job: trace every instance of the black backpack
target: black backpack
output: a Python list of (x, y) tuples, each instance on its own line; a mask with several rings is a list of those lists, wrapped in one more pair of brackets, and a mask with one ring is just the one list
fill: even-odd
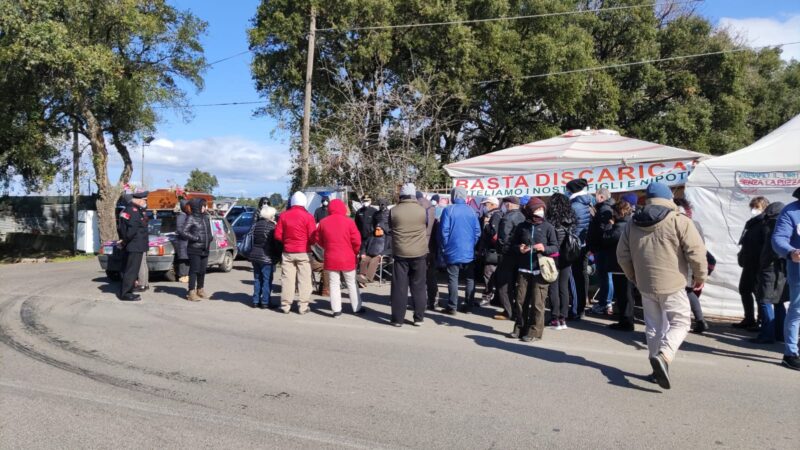
[(570, 228), (566, 230), (565, 237), (559, 250), (559, 263), (563, 266), (570, 265), (575, 262), (576, 262), (581, 258), (582, 250), (582, 246), (579, 237), (573, 232), (574, 228)]

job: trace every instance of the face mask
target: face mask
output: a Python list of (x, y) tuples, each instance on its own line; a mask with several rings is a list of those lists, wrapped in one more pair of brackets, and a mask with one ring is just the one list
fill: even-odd
[(501, 212), (504, 213), (506, 213), (508, 210), (507, 206), (505, 205), (504, 204), (501, 208)]
[(371, 202), (367, 201), (366, 201), (363, 203), (364, 207), (369, 207), (371, 204)]
[(434, 200), (432, 202), (431, 200), (431, 205), (434, 206), (436, 206), (438, 202)]
[(322, 201), (323, 206), (328, 206), (329, 202), (328, 201), (324, 201), (323, 203)]
[(754, 208), (752, 209), (751, 210), (751, 214), (754, 216), (761, 214), (763, 212), (760, 209)]
[(538, 210), (533, 213), (534, 215), (534, 216), (542, 218), (545, 216), (545, 211), (543, 210)]
[(678, 206), (678, 211), (682, 214), (686, 215), (686, 211), (684, 207), (680, 206), (679, 208)]

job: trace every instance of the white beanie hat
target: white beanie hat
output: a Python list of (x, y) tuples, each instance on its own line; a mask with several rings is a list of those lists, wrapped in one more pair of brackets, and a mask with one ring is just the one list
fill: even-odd
[(400, 196), (406, 196), (415, 197), (416, 195), (416, 188), (414, 184), (412, 183), (405, 183), (401, 188), (400, 192)]
[(290, 203), (291, 207), (297, 206), (301, 206), (304, 208), (308, 207), (307, 206), (307, 198), (305, 194), (301, 192), (298, 191), (293, 194), (290, 200)]

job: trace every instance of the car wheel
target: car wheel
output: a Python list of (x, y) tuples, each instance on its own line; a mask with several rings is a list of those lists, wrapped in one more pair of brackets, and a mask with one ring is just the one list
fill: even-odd
[(112, 281), (120, 281), (121, 279), (121, 275), (119, 272), (115, 271), (111, 271), (107, 270), (106, 273), (107, 277)]
[(173, 282), (177, 281), (177, 276), (174, 265), (173, 267), (172, 265), (167, 271), (163, 272), (164, 278), (168, 281)]
[(221, 263), (219, 267), (222, 272), (230, 272), (233, 268), (234, 258), (232, 252), (226, 252)]

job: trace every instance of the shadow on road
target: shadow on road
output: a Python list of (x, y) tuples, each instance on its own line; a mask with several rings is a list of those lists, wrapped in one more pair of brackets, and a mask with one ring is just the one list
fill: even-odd
[(554, 363), (561, 363), (593, 368), (598, 370), (607, 378), (609, 383), (616, 386), (652, 393), (661, 393), (661, 391), (642, 387), (631, 383), (629, 379), (635, 379), (647, 382), (647, 377), (623, 371), (617, 368), (598, 363), (579, 356), (570, 355), (562, 351), (549, 349), (534, 345), (504, 341), (491, 337), (476, 335), (468, 335), (467, 338), (471, 339), (480, 346), (504, 350), (526, 356)]
[(97, 289), (104, 293), (109, 294), (118, 295), (120, 288), (120, 282), (111, 281), (106, 277), (98, 277), (91, 280), (93, 282), (98, 283)]

